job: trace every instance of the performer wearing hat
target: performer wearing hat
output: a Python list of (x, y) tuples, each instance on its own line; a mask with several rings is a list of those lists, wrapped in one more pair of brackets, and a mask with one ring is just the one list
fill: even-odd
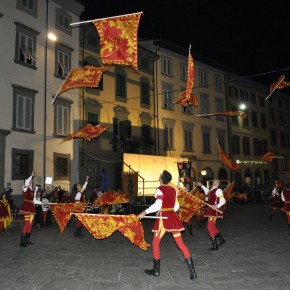
[[(74, 186), (74, 188), (77, 192), (76, 196), (75, 197), (75, 203), (85, 202), (84, 201), (83, 191), (86, 189), (88, 183), (89, 175), (88, 177), (87, 175), (86, 180), (83, 186), (82, 187), (80, 183), (76, 183)], [(78, 220), (74, 234), (75, 237), (82, 236), (84, 235), (81, 232), (82, 227), (82, 223), (79, 221)]]
[(160, 176), (159, 180), (161, 185), (156, 189), (155, 194), (156, 199), (154, 204), (138, 215), (139, 220), (140, 219), (144, 218), (146, 214), (157, 212), (157, 219), (152, 230), (154, 234), (152, 243), (154, 268), (150, 270), (145, 269), (145, 273), (149, 275), (158, 276), (160, 275), (160, 243), (165, 233), (172, 233), (174, 239), (178, 247), (182, 252), (188, 267), (190, 274), (190, 279), (197, 278), (192, 259), (190, 252), (184, 243), (180, 232), (185, 230), (176, 212), (179, 208), (179, 203), (177, 199), (177, 191), (172, 187), (168, 185), (172, 178), (171, 174), (168, 171), (164, 170)]
[[(200, 181), (196, 184), (201, 187), (204, 191), (207, 196), (208, 194), (208, 204), (209, 204), (208, 208), (206, 208), (205, 214), (204, 216), (208, 218), (207, 227), (212, 243), (212, 247), (207, 250), (218, 250), (219, 246), (221, 246), (226, 242), (219, 231), (216, 226), (216, 222), (218, 218), (223, 218), (223, 214), (220, 209), (226, 202), (225, 198), (224, 198), (222, 190), (219, 188), (220, 182), (219, 180), (215, 179), (213, 181), (213, 186), (211, 190), (210, 190), (204, 186)], [(219, 211), (216, 210), (219, 209)]]
[(35, 212), (35, 208), (33, 202), (34, 197), (33, 184), (32, 186), (34, 176), (36, 175), (35, 171), (32, 171), (31, 176), (24, 181), (24, 184), (22, 188), (23, 198), (23, 204), (20, 210), (20, 214), (24, 216), (24, 225), (22, 229), (20, 246), (23, 247), (27, 247), (27, 245), (31, 245), (35, 244), (30, 241), (30, 239), (32, 230), (32, 226), (34, 218)]
[(273, 216), (277, 209), (281, 209), (283, 206), (283, 200), (281, 199), (281, 195), (283, 187), (283, 184), (281, 180), (276, 180), (276, 183), (274, 188), (272, 192), (273, 201), (272, 202), (271, 209), (271, 213), (269, 217), (270, 222), (271, 221)]

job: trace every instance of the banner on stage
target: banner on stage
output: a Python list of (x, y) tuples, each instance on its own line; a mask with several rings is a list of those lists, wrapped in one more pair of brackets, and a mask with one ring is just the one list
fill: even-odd
[(137, 196), (138, 192), (138, 173), (134, 173), (124, 172), (122, 175), (122, 184), (123, 192), (126, 193), (129, 199), (133, 199)]

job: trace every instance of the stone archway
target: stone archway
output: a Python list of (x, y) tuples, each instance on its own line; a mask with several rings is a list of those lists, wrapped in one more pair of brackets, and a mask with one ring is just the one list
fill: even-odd
[(228, 173), (226, 169), (222, 167), (222, 168), (219, 169), (218, 174), (218, 179), (221, 180), (226, 180), (230, 179), (228, 177)]
[(248, 184), (252, 184), (253, 178), (253, 176), (251, 170), (248, 168), (246, 168), (244, 172), (244, 182)]
[(262, 175), (260, 170), (258, 169), (257, 168), (254, 172), (254, 185), (257, 186), (261, 185), (262, 183)]

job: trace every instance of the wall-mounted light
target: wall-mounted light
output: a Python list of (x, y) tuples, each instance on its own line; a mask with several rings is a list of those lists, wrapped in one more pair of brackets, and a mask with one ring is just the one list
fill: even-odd
[(50, 32), (49, 34), (48, 32), (47, 38), (52, 41), (55, 42), (57, 39), (56, 35)]
[(207, 171), (205, 170), (203, 170), (200, 172), (202, 176), (205, 176), (207, 173)]
[(239, 105), (239, 109), (244, 110), (246, 109), (246, 105), (242, 103), (242, 104)]

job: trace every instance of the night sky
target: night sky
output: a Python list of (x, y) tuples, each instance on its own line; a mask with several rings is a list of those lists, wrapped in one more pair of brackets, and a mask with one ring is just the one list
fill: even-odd
[[(88, 5), (82, 17), (87, 20), (143, 11), (144, 15), (141, 18), (138, 32), (139, 37), (149, 39), (156, 38), (166, 40), (187, 49), (192, 44), (192, 51), (231, 67), (232, 71), (243, 76), (278, 70), (290, 67), (290, 0), (241, 1), (215, 0), (211, 1), (207, 0), (144, 0), (105, 0), (101, 1), (91, 0), (81, 0)], [(290, 74), (290, 69), (260, 77), (254, 77), (255, 81), (266, 83), (276, 80), (280, 74), (284, 74), (289, 82)]]

